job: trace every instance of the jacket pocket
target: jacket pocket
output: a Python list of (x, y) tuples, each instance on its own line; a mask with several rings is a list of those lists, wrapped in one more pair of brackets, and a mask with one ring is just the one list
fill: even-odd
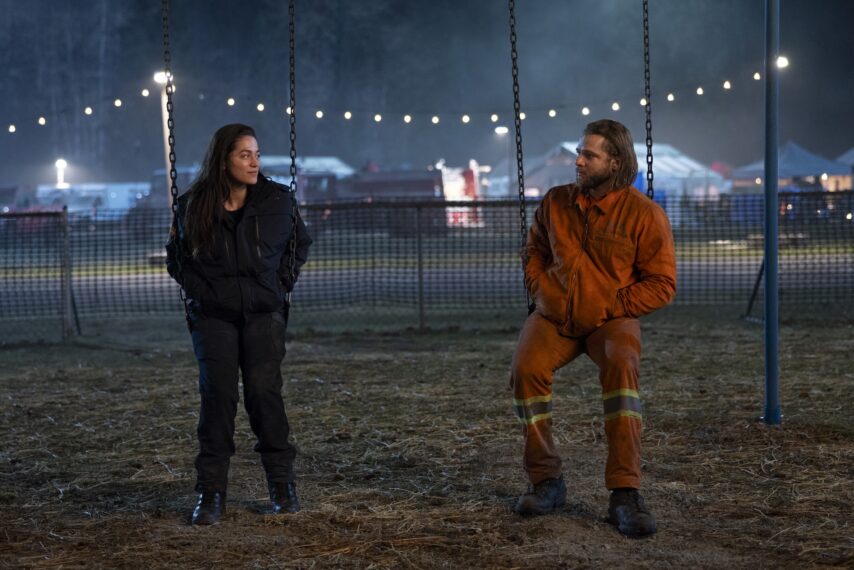
[(532, 285), (533, 296), (537, 311), (543, 316), (549, 320), (557, 324), (561, 324), (566, 321), (567, 305), (567, 289), (565, 284), (555, 272), (554, 269), (549, 269), (541, 274)]
[(283, 296), (281, 292), (281, 288), (277, 282), (277, 276), (275, 272), (265, 272), (257, 277), (252, 286), (253, 295), (252, 300), (252, 304), (249, 308), (249, 312), (260, 313), (280, 311), (283, 301)]
[(248, 230), (251, 234), (250, 239), (252, 246), (252, 257), (256, 260), (258, 272), (263, 272), (278, 269), (281, 258), (285, 252), (290, 235), (292, 225), (290, 216), (279, 213), (271, 213), (269, 214), (259, 214), (255, 217), (254, 222)]
[(577, 285), (570, 300), (570, 330), (571, 336), (585, 336), (601, 326), (610, 319), (615, 318), (614, 309), (617, 302), (617, 289), (612, 281), (597, 274), (590, 267), (585, 271), (580, 271)]

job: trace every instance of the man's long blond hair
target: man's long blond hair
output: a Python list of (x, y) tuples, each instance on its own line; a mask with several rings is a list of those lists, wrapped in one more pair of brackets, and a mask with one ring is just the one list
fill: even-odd
[(632, 137), (630, 132), (622, 123), (608, 119), (602, 119), (588, 124), (584, 130), (584, 135), (601, 135), (605, 141), (605, 149), (608, 154), (619, 160), (620, 166), (613, 178), (613, 185), (615, 189), (627, 187), (634, 183), (638, 172), (638, 166)]

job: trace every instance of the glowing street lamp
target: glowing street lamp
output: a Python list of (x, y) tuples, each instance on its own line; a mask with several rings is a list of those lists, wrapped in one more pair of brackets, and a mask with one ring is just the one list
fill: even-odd
[(64, 172), (68, 165), (67, 161), (61, 158), (60, 158), (55, 161), (55, 166), (57, 170), (57, 179), (56, 188), (61, 189), (68, 189), (70, 185), (64, 181)]

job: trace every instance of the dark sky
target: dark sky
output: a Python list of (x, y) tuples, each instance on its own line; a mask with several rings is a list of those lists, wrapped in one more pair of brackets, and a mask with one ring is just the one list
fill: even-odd
[[(503, 0), (298, 0), (298, 152), (303, 155), (337, 155), (356, 168), (370, 158), (385, 168), (422, 167), (441, 158), (461, 166), (471, 157), (489, 165), (505, 157), (506, 143), (495, 135), (488, 115), (496, 113), (509, 125), (512, 103), (507, 7)], [(0, 186), (52, 182), (56, 157), (63, 156), (72, 163), (68, 176), (75, 181), (144, 180), (163, 163), (159, 100), (139, 95), (144, 86), (156, 93), (150, 75), (161, 66), (159, 2), (140, 0), (34, 0), (25, 3), (0, 0), (0, 122)], [(738, 166), (761, 158), (763, 150), (763, 84), (750, 77), (764, 66), (764, 0), (650, 0), (654, 137), (706, 163), (719, 160)], [(607, 116), (621, 120), (642, 140), (643, 41), (640, 0), (520, 0), (517, 9), (522, 105), (529, 118), (522, 124), (526, 154), (537, 154), (564, 140), (576, 141), (586, 121)], [(175, 100), (179, 163), (199, 161), (212, 131), (223, 123), (241, 121), (255, 126), (265, 154), (287, 154), (287, 46), (286, 1), (261, 0), (240, 4), (230, 1), (182, 0), (173, 6), (173, 59), (178, 88)], [(852, 70), (854, 3), (849, 0), (782, 0), (782, 51), (792, 62), (781, 78), (781, 141), (791, 140), (832, 159), (854, 146), (854, 74)], [(720, 87), (726, 78), (734, 84), (729, 92)], [(234, 108), (224, 104), (229, 95), (237, 98)], [(351, 122), (342, 118), (345, 109), (355, 113)], [(402, 115), (412, 114), (413, 124), (404, 125)], [(371, 120), (375, 112), (384, 115), (382, 124)], [(459, 121), (464, 112), (472, 117), (468, 125)], [(677, 97), (672, 104), (664, 99), (671, 90)], [(610, 111), (612, 101), (621, 103), (621, 111)], [(263, 114), (254, 109), (259, 101), (267, 106)], [(556, 119), (547, 118), (549, 108), (559, 111)], [(584, 105), (591, 107), (590, 117), (580, 115)], [(48, 119), (44, 127), (35, 123), (39, 115)], [(82, 114), (86, 105), (94, 107), (92, 116)], [(317, 109), (325, 110), (322, 121), (313, 116)], [(433, 114), (440, 116), (439, 126), (429, 123)], [(123, 107), (111, 106), (118, 96)]]

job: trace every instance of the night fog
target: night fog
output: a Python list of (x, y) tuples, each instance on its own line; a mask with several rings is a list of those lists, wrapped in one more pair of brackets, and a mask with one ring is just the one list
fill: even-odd
[[(507, 157), (507, 141), (493, 132), (496, 124), (512, 125), (512, 99), (507, 5), (504, 1), (487, 0), (416, 2), (402, 0), (342, 1), (297, 1), (297, 145), (300, 156), (336, 156), (357, 169), (370, 160), (382, 169), (422, 169), (440, 159), (459, 166), (471, 159), (493, 166)], [(61, 156), (70, 163), (68, 174), (75, 182), (148, 180), (163, 163), (159, 89), (151, 77), (162, 65), (160, 3), (128, 0), (96, 2), (37, 0), (23, 4), (1, 0), (2, 49), (0, 186), (50, 183), (55, 177), (54, 161)], [(672, 145), (706, 165), (719, 160), (738, 167), (761, 158), (763, 149), (763, 83), (751, 77), (764, 66), (764, 2), (757, 0), (651, 0), (650, 10), (654, 140)], [(641, 2), (520, 1), (517, 10), (524, 149), (527, 156), (539, 155), (563, 141), (577, 141), (584, 124), (593, 118), (611, 117), (628, 124), (638, 142), (643, 140), (643, 46)], [(265, 155), (287, 155), (288, 45), (286, 3), (266, 0), (245, 4), (188, 0), (172, 5), (172, 57), (176, 88), (174, 99), (178, 164), (198, 163), (214, 128), (228, 122), (245, 122), (255, 127)], [(849, 58), (854, 42), (848, 28), (854, 9), (846, 0), (814, 2), (783, 0), (781, 50), (792, 63), (781, 75), (781, 141), (791, 140), (831, 160), (854, 146), (854, 115), (850, 108), (854, 87)]]

